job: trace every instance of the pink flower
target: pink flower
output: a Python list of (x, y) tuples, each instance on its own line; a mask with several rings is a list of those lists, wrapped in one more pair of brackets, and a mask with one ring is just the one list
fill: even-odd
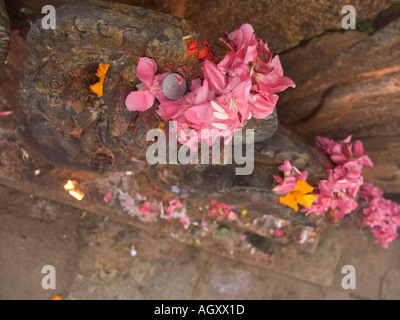
[(175, 198), (171, 198), (169, 201), (169, 205), (166, 210), (167, 214), (167, 218), (169, 218), (171, 217), (173, 212), (176, 208), (180, 209), (183, 208), (183, 204), (177, 199)]
[(222, 136), (228, 135), (233, 136), (235, 130), (242, 127), (247, 120), (249, 113), (247, 106), (247, 102), (251, 85), (250, 81), (246, 82), (240, 82), (232, 89), (225, 92), (214, 100), (189, 108), (184, 114), (187, 121), (190, 122), (192, 128), (201, 129), (218, 129), (218, 133)]
[(111, 200), (112, 196), (111, 192), (109, 192), (105, 194), (103, 198), (104, 202), (107, 203)]
[(251, 93), (248, 100), (249, 106), (249, 110), (253, 116), (257, 119), (263, 119), (267, 117), (273, 113), (276, 104), (279, 98), (276, 94), (272, 94), (266, 92), (262, 93)]
[(13, 113), (13, 111), (0, 111), (0, 116), (5, 116), (9, 115)]
[(289, 87), (295, 88), (297, 86), (295, 84), (290, 78), (283, 76), (283, 71), (279, 57), (280, 56), (275, 56), (271, 61), (266, 63), (264, 62), (255, 68), (255, 72), (253, 76), (259, 88), (259, 92), (266, 92), (271, 94), (281, 92), (285, 90)]
[(383, 194), (382, 190), (376, 187), (371, 183), (366, 183), (361, 187), (360, 196), (368, 203), (368, 207), (362, 210), (365, 216), (364, 224), (370, 227), (372, 232), (376, 239), (376, 243), (380, 243), (384, 248), (388, 248), (388, 245), (398, 237), (397, 231), (400, 226), (400, 205), (392, 201), (383, 198)]
[(361, 172), (364, 165), (373, 166), (372, 162), (368, 156), (364, 155), (364, 151), (362, 143), (357, 140), (354, 145), (354, 154), (352, 145), (350, 144), (351, 136), (348, 137), (339, 143), (324, 137), (316, 137), (317, 148), (321, 151), (330, 156), (331, 160), (337, 165), (332, 169), (330, 169), (328, 179), (321, 180), (316, 190), (317, 198), (310, 208), (304, 210), (307, 216), (312, 213), (320, 215), (330, 209), (334, 210), (335, 218), (341, 219), (359, 206), (355, 198), (364, 182)]
[(282, 194), (286, 194), (295, 188), (297, 180), (301, 180), (306, 181), (308, 176), (308, 171), (299, 171), (296, 167), (292, 166), (289, 160), (285, 160), (283, 164), (277, 168), (283, 172), (284, 178), (277, 176), (273, 176), (278, 183), (272, 190), (275, 192)]
[(186, 210), (183, 205), (179, 200), (175, 198), (171, 198), (169, 201), (169, 205), (166, 210), (167, 214), (166, 218), (167, 220), (174, 219), (179, 219), (179, 220), (183, 225), (186, 230), (188, 228), (190, 224), (190, 220), (186, 213)]
[[(244, 24), (238, 29), (230, 33), (225, 33), (225, 39), (221, 39), (231, 51), (217, 64), (209, 60), (204, 60), (202, 69), (204, 77), (203, 83), (200, 79), (192, 80), (191, 91), (176, 101), (167, 100), (161, 90), (161, 84), (166, 74), (156, 75), (157, 65), (153, 59), (142, 57), (138, 59), (136, 75), (144, 84), (136, 91), (130, 93), (126, 99), (126, 106), (131, 111), (145, 111), (153, 105), (156, 97), (160, 103), (157, 113), (165, 121), (171, 119), (175, 121), (174, 126), (179, 143), (185, 144), (193, 150), (198, 141), (207, 140), (210, 147), (218, 137), (228, 138), (224, 141), (228, 144), (236, 129), (241, 129), (251, 117), (262, 119), (267, 117), (273, 113), (278, 98), (276, 94), (290, 86), (295, 87), (293, 81), (283, 75), (282, 67), (278, 55), (273, 58), (266, 43), (261, 40), (255, 38), (254, 30), (250, 24)], [(208, 136), (200, 135), (203, 128), (208, 130)]]
[(204, 78), (208, 80), (209, 81), (211, 90), (218, 94), (222, 94), (225, 88), (226, 84), (226, 75), (222, 73), (222, 72), (213, 62), (209, 60), (205, 60), (203, 64), (203, 70)]
[(228, 219), (232, 221), (236, 221), (237, 217), (237, 215), (234, 211), (230, 211), (228, 217)]
[(215, 216), (217, 220), (224, 217), (229, 217), (230, 210), (230, 206), (227, 204), (219, 202), (215, 200), (211, 200), (211, 206), (212, 206), (208, 213), (208, 216)]
[(354, 155), (352, 150), (352, 146), (350, 143), (352, 136), (350, 135), (340, 143), (336, 143), (332, 140), (325, 137), (316, 137), (316, 142), (317, 148), (326, 154), (330, 156), (331, 160), (338, 165), (346, 165), (350, 168), (356, 171), (361, 171), (363, 165), (373, 167), (373, 163), (367, 155), (364, 155), (364, 150), (363, 145), (358, 139), (354, 145)]
[(220, 38), (220, 41), (224, 42), (231, 51), (218, 65), (218, 67), (225, 71), (234, 70), (250, 63), (254, 64), (257, 56), (257, 48), (258, 42), (254, 35), (254, 31), (253, 27), (249, 24), (243, 24), (240, 28), (230, 33), (225, 33), (224, 36), (226, 38)]
[(144, 203), (139, 206), (139, 210), (142, 214), (147, 215), (151, 215), (150, 204), (150, 202), (149, 201), (145, 201)]
[(308, 215), (312, 213), (320, 215), (330, 209), (334, 210), (334, 214), (337, 219), (342, 219), (344, 216), (357, 208), (358, 204), (351, 191), (354, 189), (354, 183), (348, 180), (343, 176), (337, 173), (337, 168), (334, 170), (330, 170), (328, 178), (319, 182), (318, 187), (316, 191), (317, 197), (311, 207), (303, 210)]
[(209, 89), (208, 80), (204, 80), (202, 84), (200, 79), (192, 79), (191, 89), (190, 93), (188, 93), (180, 99), (175, 101), (171, 100), (165, 100), (160, 104), (157, 112), (164, 121), (168, 121), (169, 119), (176, 120), (180, 122), (185, 122), (185, 119), (181, 116), (190, 108), (197, 105), (201, 105), (208, 102), (209, 94)]
[(129, 93), (125, 101), (125, 104), (128, 110), (133, 111), (144, 111), (148, 109), (152, 106), (154, 102), (156, 97), (162, 100), (166, 98), (162, 95), (161, 86), (162, 82), (168, 73), (164, 73), (159, 75), (155, 75), (157, 68), (155, 60), (145, 57), (138, 57), (136, 75), (144, 84), (136, 91)]

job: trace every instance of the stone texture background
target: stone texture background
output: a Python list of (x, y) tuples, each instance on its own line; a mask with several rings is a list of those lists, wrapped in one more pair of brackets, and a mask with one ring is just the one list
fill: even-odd
[[(375, 168), (366, 170), (367, 179), (374, 182), (390, 195), (400, 193), (400, 113), (399, 67), (400, 53), (400, 0), (372, 1), (351, 1), (356, 10), (357, 30), (342, 30), (341, 23), (343, 16), (340, 9), (349, 2), (343, 0), (339, 1), (313, 0), (280, 1), (276, 0), (258, 1), (254, 0), (240, 1), (207, 0), (199, 2), (183, 0), (109, 0), (163, 12), (187, 19), (217, 38), (225, 31), (232, 31), (244, 23), (252, 24), (256, 32), (256, 36), (267, 40), (273, 53), (279, 54), (286, 74), (296, 82), (297, 88), (288, 90), (282, 94), (277, 106), (278, 116), (281, 125), (298, 134), (312, 144), (316, 135), (323, 135), (339, 140), (350, 134), (355, 138), (363, 141), (366, 151), (375, 163)], [(36, 9), (36, 14), (29, 18), (33, 21), (41, 17), (40, 8), (49, 1), (22, 0), (18, 3), (13, 1), (5, 1), (9, 11), (18, 13), (18, 5), (25, 5)], [(75, 0), (56, 0), (51, 2), (57, 7)], [(29, 22), (24, 26), (16, 26), (23, 30), (28, 30)]]

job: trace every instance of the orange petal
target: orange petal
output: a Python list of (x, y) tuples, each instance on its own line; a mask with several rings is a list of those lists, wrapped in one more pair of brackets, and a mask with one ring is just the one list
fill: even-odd
[(284, 197), (280, 197), (280, 201), (281, 203), (286, 205), (290, 207), (296, 211), (298, 211), (298, 205), (294, 196), (292, 192), (290, 192)]
[(90, 89), (95, 93), (96, 93), (98, 97), (104, 96), (103, 95), (103, 86), (106, 74), (109, 67), (109, 64), (107, 64), (99, 63), (99, 65), (96, 75), (100, 80), (96, 83), (94, 85), (90, 85)]
[(306, 194), (311, 192), (315, 189), (313, 187), (309, 185), (306, 181), (302, 180), (297, 180), (296, 185), (296, 187), (291, 191), (298, 191), (304, 194)]
[(103, 82), (105, 81), (101, 81), (100, 79), (100, 81), (93, 85), (90, 85), (90, 89), (95, 93), (96, 93), (98, 97), (104, 96), (103, 95)]
[(96, 76), (100, 77), (99, 78), (104, 80), (104, 79), (109, 67), (109, 64), (107, 64), (99, 63), (99, 66), (97, 71)]
[(294, 197), (297, 202), (302, 205), (308, 208), (310, 207), (315, 200), (317, 196), (315, 195), (309, 195), (301, 194), (303, 193), (296, 191), (298, 192), (294, 192)]

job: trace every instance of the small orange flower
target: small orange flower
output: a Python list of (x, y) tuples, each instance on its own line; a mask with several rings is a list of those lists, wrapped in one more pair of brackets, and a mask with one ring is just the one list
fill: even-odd
[(280, 202), (290, 207), (296, 211), (298, 211), (298, 204), (302, 205), (309, 208), (315, 200), (317, 196), (309, 194), (311, 192), (315, 189), (306, 182), (307, 181), (301, 180), (297, 180), (295, 188), (288, 193), (284, 197), (280, 197)]
[(90, 89), (95, 93), (96, 93), (98, 97), (104, 96), (103, 95), (103, 86), (106, 74), (109, 67), (109, 64), (107, 64), (99, 63), (99, 66), (96, 75), (100, 80), (96, 83), (94, 85), (90, 85)]

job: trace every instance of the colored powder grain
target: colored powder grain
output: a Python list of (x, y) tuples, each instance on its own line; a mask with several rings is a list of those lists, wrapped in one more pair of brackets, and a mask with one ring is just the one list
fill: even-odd
[(204, 45), (199, 52), (198, 57), (198, 58), (202, 60), (203, 59), (211, 60), (212, 58), (212, 54), (210, 48), (210, 46), (207, 41), (204, 41), (203, 44)]
[(191, 56), (197, 53), (198, 51), (198, 47), (196, 42), (191, 39), (190, 38), (187, 42), (188, 46), (187, 55), (190, 56)]

